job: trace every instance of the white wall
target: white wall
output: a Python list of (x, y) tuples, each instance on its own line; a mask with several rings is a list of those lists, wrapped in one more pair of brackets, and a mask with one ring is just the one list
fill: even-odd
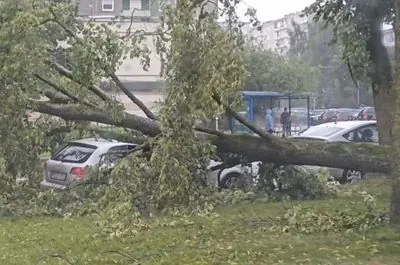
[[(161, 62), (156, 52), (156, 48), (155, 44), (156, 36), (147, 36), (145, 43), (150, 50), (150, 66), (147, 72), (143, 68), (140, 62), (140, 59), (130, 59), (128, 55), (128, 57), (119, 68), (116, 73), (120, 77), (121, 81), (129, 82), (133, 81), (150, 82), (154, 82), (162, 80), (159, 75), (161, 67)], [(131, 32), (134, 32), (138, 30), (143, 30), (146, 32), (155, 32), (159, 24), (154, 22), (133, 22), (131, 26)], [(130, 20), (125, 20), (127, 21), (119, 22), (112, 26), (116, 31), (122, 35), (126, 34), (127, 31), (130, 25)], [(96, 23), (106, 23), (100, 21)]]

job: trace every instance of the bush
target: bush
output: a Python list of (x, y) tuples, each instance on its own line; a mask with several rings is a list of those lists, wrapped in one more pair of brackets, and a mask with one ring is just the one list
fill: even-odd
[(295, 166), (289, 166), (279, 167), (269, 164), (261, 166), (257, 183), (255, 187), (256, 191), (260, 192), (264, 192), (278, 198), (287, 197), (295, 200), (304, 199), (316, 199), (336, 194), (335, 193), (335, 189), (331, 186), (327, 186), (328, 179), (328, 175), (325, 171), (321, 170), (315, 173), (308, 170), (303, 167)]
[(298, 232), (308, 234), (319, 232), (338, 232), (343, 230), (348, 232), (355, 231), (363, 231), (375, 227), (384, 223), (388, 223), (389, 219), (387, 213), (383, 213), (378, 210), (376, 206), (376, 201), (375, 197), (365, 192), (359, 192), (359, 196), (362, 202), (362, 207), (356, 210), (351, 207), (347, 206), (338, 210), (327, 212), (319, 210), (314, 208), (304, 207), (300, 205), (294, 205), (286, 210), (284, 214), (275, 218), (276, 224), (271, 227), (271, 230), (282, 232)]

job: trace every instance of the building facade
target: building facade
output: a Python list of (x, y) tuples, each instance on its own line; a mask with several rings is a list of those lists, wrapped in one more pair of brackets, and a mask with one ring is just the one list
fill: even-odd
[[(261, 27), (258, 29), (253, 27), (249, 24), (245, 25), (242, 29), (246, 35), (263, 44), (264, 48), (268, 49), (280, 54), (285, 55), (289, 51), (290, 45), (290, 32), (294, 31), (294, 23), (300, 27), (301, 31), (307, 34), (308, 32), (308, 26), (312, 19), (311, 17), (302, 16), (300, 12), (289, 14), (280, 19), (261, 23)], [(392, 27), (388, 25), (382, 25), (382, 38), (383, 44), (387, 47), (394, 47), (395, 43), (395, 35)]]
[[(158, 17), (161, 12), (160, 7), (161, 1), (147, 0), (79, 0), (78, 5), (79, 3), (78, 14), (81, 16), (131, 16), (132, 12), (135, 17)], [(169, 2), (174, 3), (175, 0), (168, 0)]]
[(251, 27), (250, 25), (246, 25), (243, 29), (246, 34), (253, 39), (263, 44), (264, 48), (271, 50), (284, 56), (289, 51), (291, 43), (290, 37), (290, 33), (295, 31), (295, 25), (298, 25), (300, 27), (301, 31), (307, 34), (308, 30), (308, 18), (301, 16), (301, 12), (285, 15), (284, 17), (277, 20), (268, 21), (261, 23), (260, 27), (258, 28)]
[[(166, 4), (175, 4), (175, 0), (77, 0), (78, 10), (78, 16), (85, 18), (90, 18), (92, 22), (101, 24), (106, 23), (117, 16), (120, 18), (111, 26), (122, 35), (126, 34), (128, 27), (131, 27), (132, 31), (141, 30), (148, 32), (156, 32), (159, 25), (159, 18), (162, 13), (162, 7)], [(163, 79), (160, 76), (161, 62), (156, 52), (156, 45), (155, 47), (156, 36), (146, 36), (146, 44), (150, 51), (150, 67), (145, 72), (141, 64), (140, 59), (126, 59), (119, 68), (116, 73), (124, 84), (131, 90), (136, 91), (146, 91), (157, 90), (161, 88)], [(205, 9), (209, 12), (215, 12), (218, 6), (212, 1), (207, 1)]]

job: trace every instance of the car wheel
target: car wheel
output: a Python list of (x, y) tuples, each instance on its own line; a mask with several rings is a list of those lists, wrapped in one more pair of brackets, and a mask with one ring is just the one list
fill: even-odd
[(342, 184), (350, 184), (360, 180), (364, 178), (364, 173), (361, 172), (356, 170), (350, 170), (347, 169), (343, 170), (342, 178), (338, 181)]
[(234, 173), (230, 173), (223, 177), (220, 182), (220, 188), (225, 189), (241, 189), (243, 190), (250, 186), (248, 185), (250, 184), (248, 180), (244, 175), (237, 172), (232, 172)]

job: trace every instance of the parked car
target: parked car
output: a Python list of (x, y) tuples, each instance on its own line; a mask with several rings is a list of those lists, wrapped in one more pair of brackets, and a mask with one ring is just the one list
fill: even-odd
[(336, 121), (342, 121), (353, 120), (354, 115), (358, 113), (359, 111), (358, 109), (346, 108), (340, 108), (337, 110), (336, 117)]
[(317, 109), (310, 112), (310, 125), (313, 126), (320, 124), (319, 122), (320, 120), (321, 115), (327, 110), (324, 109)]
[(335, 116), (337, 112), (337, 109), (328, 109), (319, 116), (317, 121), (315, 125), (321, 124), (324, 123), (331, 122), (335, 120)]
[(124, 157), (134, 150), (137, 144), (127, 143), (110, 140), (94, 138), (88, 138), (86, 139), (71, 141), (62, 146), (45, 164), (44, 178), (40, 185), (43, 188), (48, 188), (65, 189), (73, 182), (85, 178), (87, 175), (90, 167), (96, 167), (100, 165), (100, 161), (106, 154), (110, 161), (116, 161)]
[[(135, 151), (137, 144), (114, 141), (104, 139), (90, 138), (71, 141), (62, 146), (45, 164), (44, 178), (39, 185), (43, 188), (52, 188), (64, 190), (68, 188), (73, 181), (78, 181), (83, 179), (87, 176), (89, 168), (100, 168), (106, 170), (112, 169), (118, 161)], [(208, 169), (210, 169), (208, 180), (211, 184), (224, 189), (234, 187), (240, 181), (244, 180), (250, 174), (257, 175), (258, 169), (258, 162), (250, 163), (246, 165), (238, 165), (220, 170), (211, 170), (214, 167), (221, 164), (222, 162), (211, 160)]]
[[(379, 144), (378, 131), (376, 121), (371, 120), (369, 121), (343, 121), (326, 123), (309, 128), (297, 136), (291, 138), (331, 142), (365, 142), (373, 144)], [(327, 168), (330, 173), (335, 179), (341, 183), (348, 183), (364, 177), (363, 173), (355, 170), (347, 169)], [(305, 166), (308, 168), (314, 170), (318, 169), (320, 167), (312, 166)]]
[(240, 164), (233, 167), (227, 168), (222, 168), (222, 170), (212, 170), (212, 168), (222, 164), (223, 163), (219, 161), (211, 160), (211, 161), (208, 167), (209, 172), (208, 177), (208, 182), (214, 186), (222, 189), (241, 188), (241, 186), (248, 186), (252, 180), (257, 179), (258, 174), (260, 165), (260, 161), (244, 164), (244, 165)]
[(364, 107), (357, 113), (356, 118), (358, 120), (376, 120), (375, 108), (373, 107)]

